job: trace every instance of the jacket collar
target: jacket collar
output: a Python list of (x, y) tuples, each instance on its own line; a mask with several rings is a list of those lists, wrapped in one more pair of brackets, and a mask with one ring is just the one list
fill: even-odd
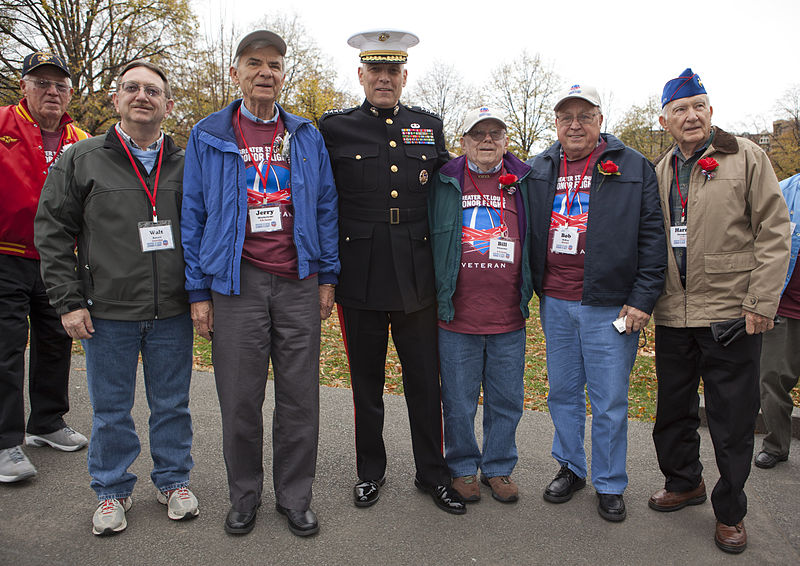
[[(210, 115), (197, 124), (196, 127), (213, 135), (221, 139), (229, 141), (235, 144), (237, 144), (235, 134), (231, 126), (234, 116), (242, 102), (241, 97), (230, 103), (227, 107)], [(292, 114), (284, 110), (280, 105), (276, 103), (276, 107), (286, 130), (294, 134), (299, 127), (306, 123), (312, 123), (308, 119)]]
[[(623, 150), (625, 146), (619, 139), (612, 135), (607, 133), (601, 133), (600, 137), (608, 144), (604, 153)], [(542, 157), (550, 159), (555, 163), (560, 162), (561, 150), (561, 143), (557, 141), (541, 154)]]
[[(106, 134), (103, 146), (114, 150), (126, 155), (119, 137), (116, 132), (115, 126), (112, 126)], [(175, 153), (181, 151), (181, 149), (174, 142), (170, 136), (165, 133), (163, 135), (164, 153), (166, 156), (170, 156)]]
[(370, 116), (375, 117), (380, 117), (384, 118), (396, 116), (403, 105), (398, 101), (396, 105), (390, 108), (380, 108), (373, 106), (366, 98), (360, 107), (361, 111)]
[[(29, 122), (38, 124), (30, 112), (27, 101), (24, 97), (16, 107), (17, 113), (24, 119)], [(59, 129), (72, 122), (73, 121), (69, 114), (65, 112), (61, 118), (59, 125)]]
[[(718, 151), (722, 153), (731, 154), (736, 154), (740, 148), (735, 136), (727, 132), (716, 126), (713, 126), (714, 136), (712, 143), (705, 153), (707, 154), (714, 151)], [(672, 155), (678, 143), (674, 143), (655, 159), (656, 166), (666, 157)]]

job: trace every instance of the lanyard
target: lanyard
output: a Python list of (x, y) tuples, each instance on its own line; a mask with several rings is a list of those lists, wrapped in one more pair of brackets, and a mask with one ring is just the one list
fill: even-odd
[[(267, 166), (266, 174), (262, 174), (250, 150), (250, 147), (246, 140), (240, 123), (241, 107), (239, 107), (237, 115), (237, 126), (248, 154), (255, 169), (263, 184), (265, 192), (267, 188), (267, 181), (269, 177), (269, 173), (271, 168), (271, 164), (274, 152), (274, 144), (280, 125), (280, 116), (279, 114), (275, 124), (275, 128), (272, 139), (270, 143), (270, 151)], [(280, 189), (280, 185), (276, 188)]]
[(688, 201), (688, 191), (685, 199), (683, 195), (680, 186), (678, 174), (678, 160), (676, 155), (674, 159), (674, 169), (676, 185), (678, 191), (681, 204), (681, 222), (685, 222), (686, 214), (686, 209)]
[(154, 185), (152, 193), (151, 193), (146, 184), (126, 143), (115, 128), (114, 130), (122, 145), (138, 178), (148, 197), (152, 206), (152, 211), (153, 221), (157, 222), (156, 203), (156, 198), (164, 148), (165, 140), (162, 142), (159, 154)]
[[(497, 210), (480, 190), (477, 184), (472, 176), (466, 160), (465, 161), (465, 168), (470, 179), (477, 192), (481, 197), (482, 201), (486, 203), (486, 205), (497, 213), (500, 219), (500, 227), (504, 232), (506, 228), (504, 221), (504, 198), (500, 190), (500, 205), (501, 207), (499, 211)], [(501, 166), (500, 176), (502, 176), (504, 172), (504, 166)]]
[[(589, 155), (586, 162), (577, 185), (573, 184), (572, 198), (570, 200), (570, 192), (569, 187), (566, 187), (567, 167), (567, 162), (566, 155), (563, 156), (563, 165), (566, 195), (567, 204), (566, 215), (569, 218), (571, 214), (571, 209), (577, 194), (579, 193), (590, 162), (592, 161), (592, 157), (594, 153), (594, 149)], [(578, 203), (580, 205), (580, 199)]]
[(65, 141), (66, 135), (66, 130), (68, 126), (64, 125), (59, 139), (59, 143), (57, 148), (52, 158), (46, 165), (47, 172), (58, 157), (63, 147)]

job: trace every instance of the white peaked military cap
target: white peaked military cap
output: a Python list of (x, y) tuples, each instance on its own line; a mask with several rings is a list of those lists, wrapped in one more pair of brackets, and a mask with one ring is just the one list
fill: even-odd
[(482, 106), (468, 112), (465, 117), (463, 128), (463, 134), (467, 134), (472, 128), (480, 122), (489, 119), (493, 119), (498, 121), (507, 129), (506, 123), (502, 114), (494, 109), (487, 106)]
[(409, 32), (394, 30), (375, 30), (357, 33), (348, 39), (348, 45), (360, 49), (360, 62), (365, 63), (406, 63), (408, 56), (407, 49), (419, 43), (419, 37)]
[(574, 84), (561, 93), (553, 109), (557, 111), (560, 105), (570, 99), (583, 99), (595, 106), (601, 106), (600, 97), (595, 87), (588, 85)]

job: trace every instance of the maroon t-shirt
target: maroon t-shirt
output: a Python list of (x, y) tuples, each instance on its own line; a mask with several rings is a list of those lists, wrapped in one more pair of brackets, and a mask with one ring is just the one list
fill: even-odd
[(52, 163), (59, 152), (61, 139), (63, 133), (61, 129), (55, 132), (50, 132), (40, 129), (43, 141), (43, 148), (45, 159), (48, 164)]
[[(520, 271), (522, 251), (519, 230), (519, 221), (515, 197), (499, 186), (500, 171), (493, 174), (480, 174), (470, 171), (471, 177), (465, 172), (464, 186), (462, 190), (462, 249), (456, 288), (453, 296), (454, 318), (450, 323), (439, 322), (440, 327), (450, 331), (468, 334), (497, 334), (522, 329), (525, 323), (520, 308)], [(490, 241), (501, 236), (514, 242), (513, 263), (490, 258)], [(508, 230), (504, 235), (503, 225)]]
[(800, 319), (800, 266), (796, 265), (794, 269), (791, 277), (782, 295), (777, 312), (778, 315), (794, 319)]
[[(545, 295), (564, 300), (581, 301), (584, 275), (584, 263), (586, 244), (586, 231), (589, 212), (589, 199), (592, 176), (596, 173), (596, 162), (608, 144), (603, 140), (588, 157), (575, 161), (561, 160), (552, 212), (545, 268), (543, 275), (543, 291)], [(576, 228), (578, 233), (576, 253), (558, 253), (553, 251), (554, 236), (559, 228), (564, 227)], [(566, 174), (564, 170), (566, 161)]]
[(298, 266), (297, 253), (293, 238), (293, 220), (294, 210), (292, 204), (289, 161), (279, 153), (285, 131), (281, 119), (271, 123), (257, 123), (237, 113), (233, 118), (233, 126), (240, 152), (245, 164), (246, 188), (248, 192), (248, 215), (242, 257), (257, 267), (272, 274), (294, 279), (298, 279)]

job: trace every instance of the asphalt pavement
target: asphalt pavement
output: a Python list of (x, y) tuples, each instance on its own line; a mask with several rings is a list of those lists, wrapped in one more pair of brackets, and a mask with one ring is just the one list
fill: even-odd
[[(148, 477), (152, 463), (148, 453), (146, 400), (140, 373), (134, 415), (143, 450), (131, 470), (139, 476), (126, 531), (108, 538), (91, 535), (91, 518), (97, 503), (86, 467), (86, 452), (64, 453), (48, 448), (25, 448), (38, 471), (37, 478), (17, 484), (0, 484), (0, 565), (179, 565), (183, 564), (268, 565), (425, 565), (610, 564), (621, 565), (682, 564), (800, 564), (800, 441), (793, 440), (789, 461), (769, 470), (753, 468), (746, 490), (750, 507), (745, 522), (750, 540), (746, 552), (733, 556), (718, 550), (713, 541), (715, 521), (710, 502), (671, 513), (658, 513), (647, 508), (648, 495), (663, 485), (651, 437), (652, 423), (629, 422), (627, 521), (611, 524), (598, 516), (595, 492), (590, 484), (567, 503), (556, 505), (543, 501), (542, 490), (559, 469), (549, 453), (553, 429), (548, 413), (525, 411), (516, 435), (520, 458), (513, 476), (522, 494), (517, 504), (502, 504), (493, 500), (488, 489), (482, 486), (482, 501), (469, 505), (467, 515), (455, 516), (440, 511), (428, 496), (416, 490), (406, 408), (403, 396), (386, 395), (386, 442), (390, 467), (380, 501), (372, 508), (358, 509), (351, 503), (355, 471), (351, 390), (322, 387), (320, 444), (313, 503), (321, 528), (318, 535), (302, 539), (290, 534), (284, 517), (275, 512), (271, 478), (270, 421), (274, 397), (270, 382), (265, 407), (265, 483), (263, 503), (254, 529), (248, 536), (228, 536), (222, 528), (228, 505), (226, 475), (221, 449), (220, 416), (212, 373), (194, 372), (191, 405), (195, 432), (191, 486), (200, 503), (200, 517), (187, 522), (170, 522)], [(88, 436), (92, 420), (82, 356), (73, 359), (69, 424)], [(718, 479), (708, 430), (702, 429), (701, 457), (709, 490)], [(587, 454), (591, 449), (587, 421)]]

